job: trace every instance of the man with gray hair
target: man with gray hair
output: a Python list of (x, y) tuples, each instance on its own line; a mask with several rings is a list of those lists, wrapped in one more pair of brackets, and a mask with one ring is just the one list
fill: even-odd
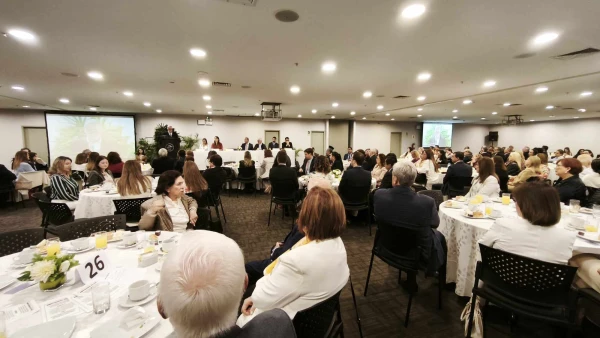
[[(421, 248), (420, 261), (420, 269), (425, 270), (427, 274), (434, 275), (446, 261), (445, 239), (443, 235), (435, 229), (440, 224), (436, 203), (431, 197), (415, 193), (412, 187), (417, 175), (417, 168), (410, 160), (400, 160), (392, 168), (392, 189), (378, 189), (374, 195), (374, 214), (378, 222), (383, 222), (391, 226), (402, 227), (419, 231), (418, 243)], [(416, 288), (416, 278), (415, 274), (408, 274), (407, 288)]]
[(167, 256), (162, 266), (160, 283), (158, 289), (158, 309), (162, 316), (169, 319), (178, 338), (208, 338), (213, 337), (226, 338), (279, 337), (284, 338), (296, 336), (293, 325), (288, 315), (282, 309), (275, 309), (259, 314), (242, 328), (235, 325), (242, 296), (247, 284), (242, 251), (232, 239), (218, 233), (209, 231), (192, 231), (182, 236), (176, 249)]
[(581, 162), (583, 169), (579, 176), (582, 180), (586, 175), (593, 174), (594, 172), (591, 167), (592, 162), (593, 158), (588, 154), (582, 154), (577, 157), (577, 159)]
[(262, 138), (258, 138), (257, 141), (257, 142), (254, 146), (254, 150), (265, 150), (266, 148), (265, 144), (263, 143)]

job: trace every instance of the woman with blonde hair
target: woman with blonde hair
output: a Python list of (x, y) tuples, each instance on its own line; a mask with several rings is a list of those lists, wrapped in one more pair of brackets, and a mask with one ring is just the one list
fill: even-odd
[(521, 159), (522, 159), (520, 154), (516, 152), (511, 152), (507, 160), (506, 166), (507, 168), (507, 172), (509, 176), (517, 176), (520, 172), (522, 167), (521, 164)]
[(540, 170), (541, 174), (540, 177), (544, 180), (548, 178), (550, 171), (549, 167), (548, 166), (548, 156), (547, 154), (542, 152), (543, 153), (539, 153), (536, 155), (540, 160)]
[(29, 152), (21, 150), (16, 153), (14, 159), (13, 158), (12, 168), (13, 172), (18, 175), (19, 173), (26, 172), (31, 172), (35, 171), (32, 166), (28, 163), (29, 159)]
[(121, 177), (116, 184), (118, 193), (123, 197), (135, 198), (150, 197), (152, 189), (152, 182), (149, 177), (143, 176), (140, 163), (135, 160), (129, 160), (124, 163)]
[(64, 156), (60, 156), (55, 159), (49, 172), (50, 176), (51, 196), (49, 197), (57, 202), (63, 202), (67, 204), (71, 210), (74, 210), (77, 204), (79, 192), (79, 184), (71, 176), (71, 168), (72, 160), (69, 158)]
[(420, 159), (420, 153), (416, 150), (412, 150), (410, 154), (411, 158), (411, 162), (414, 163), (418, 162)]
[[(256, 176), (256, 172), (255, 163), (252, 159), (251, 153), (247, 150), (244, 154), (244, 159), (239, 162), (238, 177), (241, 178), (250, 178), (254, 176)], [(246, 183), (244, 188), (248, 188), (248, 183), (247, 185)], [(251, 186), (255, 187), (255, 182)]]
[(541, 161), (539, 157), (535, 156), (530, 156), (525, 162), (525, 166), (526, 168), (519, 173), (518, 176), (513, 176), (509, 178), (508, 186), (508, 190), (511, 191), (517, 186), (523, 183), (527, 182), (531, 179), (538, 180), (538, 177), (542, 174), (540, 169)]

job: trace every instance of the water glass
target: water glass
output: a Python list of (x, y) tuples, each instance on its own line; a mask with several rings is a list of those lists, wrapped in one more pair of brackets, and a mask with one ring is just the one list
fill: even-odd
[(146, 238), (146, 234), (145, 230), (139, 230), (136, 232), (137, 240), (137, 249), (141, 249), (145, 247)]
[(598, 224), (599, 220), (597, 218), (593, 217), (587, 217), (584, 227), (586, 232), (598, 232)]
[(592, 210), (592, 214), (593, 212), (594, 217), (599, 218), (600, 218), (600, 204), (594, 204)]
[(61, 251), (60, 240), (57, 238), (53, 238), (47, 240), (46, 248), (48, 257), (49, 256), (58, 255)]
[(92, 288), (92, 298), (93, 312), (96, 314), (102, 314), (107, 312), (110, 308), (110, 286), (109, 282), (103, 281), (98, 281)]
[(108, 240), (107, 233), (103, 231), (95, 233), (95, 246), (96, 250), (103, 250), (107, 248), (107, 244)]
[(581, 207), (580, 205), (580, 201), (578, 200), (571, 199), (569, 202), (570, 209), (569, 211), (573, 213), (579, 213)]

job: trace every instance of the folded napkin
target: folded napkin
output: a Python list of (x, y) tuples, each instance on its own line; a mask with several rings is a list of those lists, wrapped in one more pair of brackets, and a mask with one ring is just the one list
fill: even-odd
[(126, 311), (121, 320), (119, 327), (124, 329), (128, 331), (133, 328), (142, 324), (149, 318), (149, 316), (142, 307), (136, 306)]

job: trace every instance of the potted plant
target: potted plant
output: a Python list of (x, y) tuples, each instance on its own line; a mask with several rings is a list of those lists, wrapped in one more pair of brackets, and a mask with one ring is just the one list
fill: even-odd
[(73, 259), (75, 254), (65, 254), (51, 255), (43, 257), (37, 253), (32, 260), (32, 264), (28, 265), (17, 280), (24, 281), (34, 281), (39, 282), (40, 290), (47, 290), (56, 289), (66, 282), (66, 273), (72, 268), (80, 264), (78, 261)]

